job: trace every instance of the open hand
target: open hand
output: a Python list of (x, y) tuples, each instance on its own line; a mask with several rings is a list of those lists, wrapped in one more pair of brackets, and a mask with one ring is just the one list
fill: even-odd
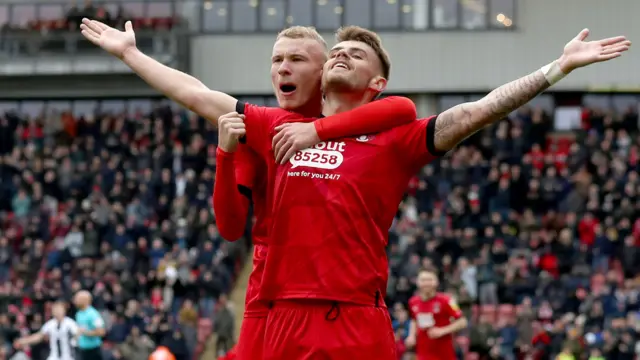
[(275, 128), (276, 134), (273, 139), (272, 144), (276, 161), (276, 163), (283, 164), (287, 162), (297, 151), (305, 149), (320, 142), (314, 123), (287, 123), (278, 126)]
[(101, 47), (102, 49), (119, 58), (122, 58), (126, 51), (130, 49), (134, 49), (136, 46), (135, 34), (133, 30), (132, 24), (129, 20), (125, 24), (125, 31), (121, 31), (111, 27), (99, 21), (83, 18), (80, 26), (82, 35), (88, 40), (94, 44)]
[(619, 57), (630, 48), (631, 42), (624, 36), (617, 36), (601, 40), (585, 41), (589, 35), (589, 29), (584, 29), (573, 39), (565, 45), (563, 54), (558, 61), (561, 70), (566, 74), (578, 68), (586, 66), (594, 63), (607, 61)]

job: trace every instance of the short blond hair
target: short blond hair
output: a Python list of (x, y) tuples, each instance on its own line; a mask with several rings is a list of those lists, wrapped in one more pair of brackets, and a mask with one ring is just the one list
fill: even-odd
[(277, 35), (276, 40), (283, 38), (296, 39), (310, 39), (318, 41), (322, 45), (325, 50), (328, 49), (328, 45), (322, 36), (318, 32), (315, 27), (307, 26), (293, 26), (280, 31)]
[(381, 64), (383, 77), (389, 79), (391, 64), (389, 55), (382, 45), (381, 38), (374, 32), (358, 26), (345, 26), (336, 31), (336, 42), (351, 41), (356, 41), (364, 43), (373, 49), (379, 59)]

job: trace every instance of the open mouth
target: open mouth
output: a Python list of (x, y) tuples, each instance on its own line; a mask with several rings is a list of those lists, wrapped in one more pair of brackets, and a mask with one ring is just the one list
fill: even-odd
[(342, 69), (349, 70), (349, 66), (346, 63), (342, 62), (337, 62), (333, 65), (332, 69), (336, 69), (337, 68)]
[(291, 84), (281, 84), (280, 87), (281, 92), (285, 95), (293, 93), (296, 89), (296, 86)]

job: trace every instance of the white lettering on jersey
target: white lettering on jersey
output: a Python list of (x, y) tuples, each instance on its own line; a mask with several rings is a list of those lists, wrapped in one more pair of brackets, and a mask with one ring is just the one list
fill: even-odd
[(310, 148), (298, 151), (290, 160), (293, 170), (299, 166), (303, 166), (331, 170), (338, 168), (344, 160), (342, 153), (345, 151), (345, 142), (325, 141), (327, 142), (321, 142)]
[(416, 321), (419, 329), (426, 329), (434, 326), (435, 322), (432, 314), (430, 313), (418, 313), (416, 317)]

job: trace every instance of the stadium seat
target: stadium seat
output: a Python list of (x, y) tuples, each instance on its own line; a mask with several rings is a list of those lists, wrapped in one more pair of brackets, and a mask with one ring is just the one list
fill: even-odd
[(480, 360), (480, 358), (479, 354), (474, 352), (470, 352), (465, 355), (465, 360)]
[(507, 320), (511, 319), (516, 316), (515, 308), (513, 305), (507, 304), (500, 304), (498, 308), (497, 314), (498, 322), (502, 320)]
[(484, 317), (491, 320), (491, 321), (495, 321), (497, 309), (495, 305), (481, 305), (480, 310), (480, 316)]

